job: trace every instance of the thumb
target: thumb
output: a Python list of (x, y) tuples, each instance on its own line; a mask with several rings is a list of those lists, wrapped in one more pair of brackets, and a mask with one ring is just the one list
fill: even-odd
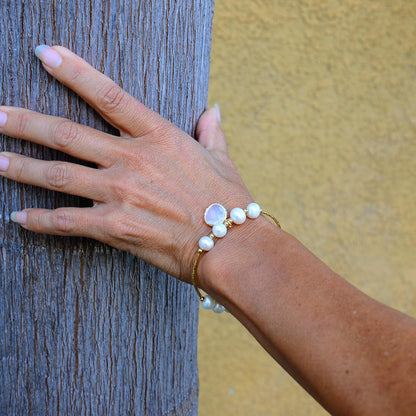
[(226, 140), (220, 124), (221, 122), (220, 110), (218, 105), (215, 106), (205, 111), (200, 118), (197, 125), (196, 132), (196, 136), (200, 144), (205, 148), (210, 151), (219, 151), (228, 155)]

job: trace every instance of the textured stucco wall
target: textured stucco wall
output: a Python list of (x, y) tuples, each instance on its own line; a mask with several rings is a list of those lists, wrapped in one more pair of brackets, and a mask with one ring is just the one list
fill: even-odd
[[(416, 2), (412, 0), (297, 0), (292, 2), (280, 0), (216, 0), (211, 67), (210, 104), (219, 103), (231, 154), (255, 199), (279, 218), (283, 227), (296, 236), (336, 271), (370, 295), (416, 317), (416, 220), (415, 199), (416, 171)], [(201, 391), (199, 415), (322, 415), (327, 414), (279, 368), (232, 317), (201, 311), (199, 358)]]

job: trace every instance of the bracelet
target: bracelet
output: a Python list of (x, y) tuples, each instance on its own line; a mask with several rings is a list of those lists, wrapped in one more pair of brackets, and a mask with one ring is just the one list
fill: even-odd
[(228, 218), (227, 210), (219, 203), (214, 203), (205, 210), (204, 219), (206, 224), (213, 227), (210, 235), (202, 237), (199, 241), (199, 248), (193, 265), (192, 276), (192, 283), (196, 292), (198, 295), (204, 309), (210, 309), (217, 313), (221, 313), (226, 311), (225, 307), (217, 302), (209, 295), (202, 295), (197, 283), (197, 268), (203, 253), (213, 249), (215, 242), (215, 238), (222, 238), (227, 234), (228, 228), (231, 228), (233, 224), (242, 224), (246, 221), (247, 217), (251, 219), (255, 219), (262, 215), (266, 216), (273, 220), (277, 227), (281, 228), (279, 221), (273, 215), (262, 210), (257, 203), (250, 203), (246, 209), (238, 208), (232, 209)]

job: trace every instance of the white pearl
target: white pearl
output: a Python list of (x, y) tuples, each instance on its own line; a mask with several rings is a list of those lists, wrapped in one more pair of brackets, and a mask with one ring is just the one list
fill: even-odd
[(225, 307), (220, 304), (217, 303), (213, 308), (212, 307), (213, 312), (217, 313), (221, 313), (225, 311)]
[(204, 299), (201, 304), (204, 309), (212, 309), (212, 307), (216, 304), (210, 296), (206, 295), (205, 294)]
[(216, 224), (218, 225), (214, 225), (214, 226), (212, 229), (213, 235), (219, 238), (220, 238), (224, 237), (227, 233), (227, 227), (223, 224)]
[(211, 250), (214, 246), (214, 241), (208, 236), (203, 236), (199, 241), (199, 246), (201, 250), (207, 251)]
[(261, 212), (261, 210), (260, 206), (256, 203), (250, 203), (247, 207), (247, 216), (250, 218), (254, 219), (259, 217)]
[(235, 224), (242, 224), (244, 223), (246, 219), (246, 215), (243, 209), (239, 208), (235, 208), (231, 210), (230, 216), (231, 218)]

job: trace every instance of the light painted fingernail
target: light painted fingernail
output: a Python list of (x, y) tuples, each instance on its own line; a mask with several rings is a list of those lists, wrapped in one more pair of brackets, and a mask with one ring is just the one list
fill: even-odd
[(46, 45), (40, 45), (36, 47), (35, 51), (35, 55), (46, 65), (52, 68), (57, 68), (62, 62), (62, 57), (53, 49), (50, 46)]
[(25, 224), (27, 220), (27, 213), (23, 211), (20, 211), (16, 212), (12, 212), (10, 215), (10, 219), (14, 222), (21, 224)]
[(217, 113), (217, 118), (219, 123), (221, 124), (221, 114), (219, 104), (214, 104), (215, 109), (216, 107)]
[(4, 156), (0, 155), (0, 171), (2, 172), (6, 172), (8, 168), (9, 164), (9, 158), (8, 158)]
[(0, 112), (0, 128), (1, 128), (6, 124), (7, 118), (7, 114), (5, 112), (1, 111)]

